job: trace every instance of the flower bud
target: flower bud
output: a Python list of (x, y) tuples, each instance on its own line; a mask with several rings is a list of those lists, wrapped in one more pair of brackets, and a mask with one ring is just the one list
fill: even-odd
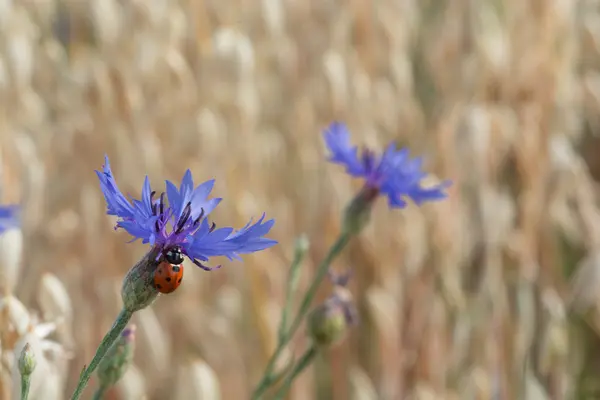
[(19, 371), (22, 377), (29, 377), (34, 371), (37, 364), (34, 354), (29, 343), (27, 343), (23, 348), (20, 355), (18, 362)]
[(301, 257), (306, 253), (307, 253), (310, 248), (310, 242), (306, 234), (302, 234), (296, 238), (294, 247), (295, 249), (295, 257)]
[(97, 370), (97, 374), (101, 387), (108, 388), (112, 386), (122, 378), (127, 370), (133, 359), (135, 343), (135, 325), (131, 325), (124, 330), (119, 338), (108, 351), (100, 363)]
[(157, 267), (156, 259), (159, 251), (154, 248), (149, 252), (134, 266), (130, 269), (124, 279), (121, 291), (121, 295), (125, 310), (132, 312), (138, 311), (147, 307), (153, 303), (157, 297), (159, 293), (154, 286), (154, 272)]
[(327, 301), (312, 311), (308, 317), (308, 325), (309, 335), (318, 346), (328, 347), (334, 345), (343, 339), (347, 331), (348, 323), (341, 305)]
[(326, 301), (311, 312), (308, 317), (308, 331), (310, 336), (318, 346), (328, 347), (337, 343), (343, 339), (349, 326), (357, 324), (358, 318), (358, 314), (356, 308), (353, 303), (353, 298), (351, 293), (346, 287), (351, 276), (351, 272), (339, 275), (329, 271), (328, 275), (330, 280), (334, 286), (332, 294), (326, 299)]
[(362, 190), (358, 193), (346, 208), (344, 214), (343, 229), (344, 233), (355, 235), (359, 233), (368, 223), (370, 219), (372, 207), (379, 194), (379, 190), (376, 187), (364, 186)]

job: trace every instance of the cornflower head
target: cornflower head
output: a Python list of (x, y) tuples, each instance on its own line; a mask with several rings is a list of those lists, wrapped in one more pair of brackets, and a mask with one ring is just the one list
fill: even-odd
[[(208, 217), (221, 201), (221, 198), (208, 198), (216, 181), (210, 180), (195, 187), (190, 169), (186, 171), (178, 188), (174, 183), (166, 180), (166, 191), (158, 195), (151, 187), (147, 175), (142, 187), (141, 199), (127, 199), (119, 189), (112, 173), (108, 157), (105, 157), (105, 163), (102, 171), (96, 171), (107, 206), (107, 214), (117, 216), (116, 229), (124, 229), (133, 237), (132, 241), (139, 239), (145, 244), (149, 244), (151, 249), (147, 256), (130, 271), (125, 279), (122, 291), (126, 307), (132, 307), (129, 311), (134, 311), (149, 304), (156, 295), (156, 289), (161, 289), (160, 285), (154, 284), (154, 273), (159, 264), (164, 264), (165, 268), (159, 268), (163, 278), (172, 283), (171, 276), (175, 277), (178, 286), (183, 269), (179, 266), (186, 256), (196, 265), (207, 272), (221, 267), (211, 267), (206, 264), (210, 257), (224, 256), (231, 260), (241, 260), (240, 255), (260, 251), (275, 245), (276, 241), (264, 237), (274, 224), (274, 220), (265, 221), (265, 214), (255, 223), (250, 222), (242, 228), (236, 231), (230, 227), (216, 228), (216, 224), (208, 222)], [(125, 299), (127, 291), (132, 294), (136, 292), (139, 296), (132, 296), (129, 302)], [(153, 286), (154, 292), (148, 290), (148, 286)]]
[(324, 140), (330, 153), (328, 161), (345, 166), (347, 174), (364, 180), (364, 185), (362, 189), (349, 206), (346, 212), (346, 228), (356, 234), (362, 228), (368, 219), (372, 204), (381, 195), (388, 197), (388, 203), (391, 208), (403, 208), (407, 206), (406, 198), (410, 199), (417, 205), (446, 198), (445, 189), (451, 185), (451, 181), (445, 181), (438, 185), (426, 188), (422, 187), (421, 182), (427, 175), (422, 169), (422, 158), (418, 157), (410, 160), (408, 148), (396, 149), (395, 143), (390, 143), (381, 156), (369, 149), (364, 149), (360, 155), (357, 146), (352, 146), (348, 129), (344, 124), (337, 122), (332, 122), (324, 133)]
[(5, 231), (9, 229), (18, 227), (20, 224), (18, 214), (20, 208), (16, 205), (0, 205), (0, 234)]

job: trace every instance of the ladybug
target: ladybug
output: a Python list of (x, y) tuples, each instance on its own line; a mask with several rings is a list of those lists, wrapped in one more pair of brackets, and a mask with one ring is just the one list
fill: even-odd
[(164, 259), (157, 267), (154, 273), (154, 286), (160, 293), (167, 294), (176, 290), (182, 282), (184, 268), (182, 264), (184, 258), (180, 248), (176, 247), (168, 250), (164, 252)]
[(165, 260), (171, 264), (175, 265), (179, 265), (183, 263), (184, 259), (182, 252), (180, 247), (175, 247), (167, 249), (163, 254), (165, 259)]
[(158, 266), (154, 273), (154, 286), (160, 293), (167, 294), (176, 290), (182, 282), (183, 274), (183, 265), (173, 265), (166, 261), (162, 261)]

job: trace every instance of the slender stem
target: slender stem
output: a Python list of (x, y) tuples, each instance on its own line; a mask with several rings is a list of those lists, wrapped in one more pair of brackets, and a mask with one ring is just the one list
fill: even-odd
[(21, 394), (20, 399), (23, 400), (27, 400), (28, 398), (30, 387), (31, 375), (21, 375)]
[(131, 318), (133, 314), (132, 312), (125, 309), (122, 309), (111, 328), (101, 342), (90, 364), (82, 371), (78, 384), (70, 400), (78, 400), (82, 394), (93, 373), (102, 359), (110, 348), (119, 337)]
[(288, 323), (288, 316), (292, 307), (293, 302), (293, 298), (297, 288), (300, 274), (300, 265), (308, 249), (308, 239), (302, 235), (296, 241), (294, 258), (291, 265), (286, 291), (286, 300), (282, 315), (278, 333), (278, 340), (281, 341), (285, 338)]
[(254, 392), (252, 396), (252, 400), (256, 400), (261, 398), (264, 393), (271, 385), (275, 380), (273, 377), (273, 371), (276, 360), (277, 361), (283, 350), (287, 341), (279, 341), (276, 349), (275, 350), (268, 363), (262, 378)]
[(103, 386), (100, 386), (95, 392), (92, 400), (102, 400), (107, 390), (107, 387)]
[(318, 352), (317, 348), (312, 344), (306, 351), (300, 359), (281, 387), (278, 391), (275, 396), (275, 400), (284, 399), (287, 394), (291, 388), (293, 382), (299, 374), (311, 364)]
[(342, 233), (331, 248), (324, 260), (322, 261), (317, 270), (315, 278), (306, 293), (304, 297), (299, 310), (291, 326), (286, 338), (288, 342), (298, 329), (304, 318), (308, 312), (319, 287), (323, 280), (327, 275), (331, 263), (342, 251), (350, 240), (351, 235), (347, 233)]
[(304, 296), (300, 307), (287, 333), (278, 339), (278, 344), (266, 367), (265, 371), (252, 396), (253, 400), (259, 399), (274, 382), (273, 375), (273, 370), (276, 362), (287, 344), (295, 334), (308, 311), (319, 287), (323, 280), (327, 275), (331, 262), (338, 256), (350, 240), (351, 233), (341, 233), (317, 269), (316, 275), (308, 290)]

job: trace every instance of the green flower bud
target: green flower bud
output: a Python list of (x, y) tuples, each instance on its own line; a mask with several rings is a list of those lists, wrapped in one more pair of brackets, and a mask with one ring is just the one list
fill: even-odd
[(22, 377), (29, 377), (34, 371), (37, 364), (34, 354), (29, 343), (26, 343), (21, 352), (18, 362), (19, 371)]
[(359, 233), (368, 223), (370, 219), (372, 207), (379, 194), (379, 190), (373, 187), (365, 186), (354, 198), (346, 208), (344, 214), (343, 229), (344, 233), (355, 235)]
[(308, 329), (309, 335), (318, 346), (329, 347), (338, 343), (344, 338), (348, 327), (348, 322), (342, 306), (331, 301), (327, 301), (319, 306), (310, 313), (308, 317)]
[(158, 264), (156, 260), (159, 250), (153, 248), (150, 252), (145, 255), (137, 264), (130, 269), (124, 278), (121, 293), (122, 298), (125, 310), (132, 313), (145, 308), (152, 304), (156, 299), (159, 293), (154, 286), (154, 273)]
[(131, 325), (124, 330), (119, 338), (110, 348), (105, 356), (98, 365), (97, 374), (100, 383), (100, 387), (104, 388), (108, 388), (114, 385), (122, 378), (133, 359), (135, 343), (135, 335), (136, 325)]
[(328, 347), (339, 343), (344, 337), (349, 327), (358, 323), (358, 314), (355, 306), (353, 302), (353, 297), (350, 291), (346, 286), (351, 276), (351, 271), (341, 274), (337, 274), (330, 270), (328, 273), (329, 278), (333, 285), (332, 293), (323, 304), (314, 309), (308, 316), (308, 331), (309, 335), (317, 346)]
[(306, 253), (307, 253), (310, 247), (310, 243), (308, 237), (304, 234), (302, 234), (296, 239), (294, 249), (295, 247), (295, 257), (297, 258), (302, 256)]

